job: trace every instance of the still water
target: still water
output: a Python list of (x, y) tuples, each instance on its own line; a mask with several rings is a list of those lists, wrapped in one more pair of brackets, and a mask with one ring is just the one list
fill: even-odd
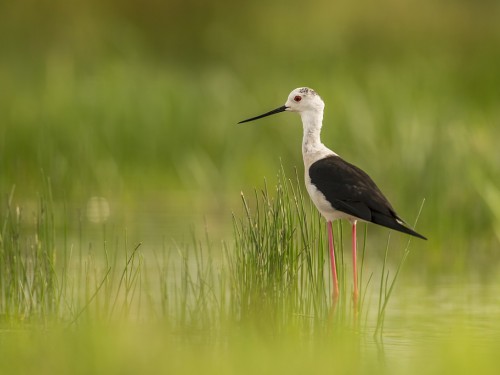
[[(386, 363), (396, 373), (412, 372), (406, 366), (411, 362), (425, 370), (427, 365), (440, 361), (448, 352), (453, 351), (451, 360), (458, 364), (462, 359), (465, 366), (470, 363), (467, 359), (470, 354), (472, 347), (493, 362), (493, 357), (488, 357), (487, 353), (500, 345), (500, 284), (498, 279), (492, 279), (487, 283), (481, 282), (473, 278), (449, 276), (435, 279), (431, 285), (415, 276), (407, 273), (402, 275), (389, 302), (383, 333), (379, 338), (372, 338), (368, 333), (376, 328), (368, 323), (363, 343), (367, 353), (377, 356), (377, 361)], [(371, 296), (375, 302), (377, 296)], [(466, 367), (461, 371), (469, 371)]]

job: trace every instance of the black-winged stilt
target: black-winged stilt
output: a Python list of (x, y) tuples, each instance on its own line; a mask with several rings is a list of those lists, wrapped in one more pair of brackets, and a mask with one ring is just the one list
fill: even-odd
[(258, 116), (241, 121), (239, 124), (259, 119), (271, 115), (286, 111), (299, 113), (302, 119), (303, 127), (303, 134), (302, 151), (305, 169), (305, 182), (306, 188), (314, 204), (327, 221), (331, 268), (334, 288), (333, 293), (334, 303), (337, 299), (339, 291), (334, 252), (332, 221), (339, 219), (348, 219), (352, 225), (353, 289), (353, 298), (355, 309), (357, 309), (358, 292), (356, 256), (356, 224), (358, 220), (378, 224), (422, 239), (426, 238), (408, 227), (396, 213), (392, 206), (371, 178), (361, 169), (345, 161), (321, 142), (320, 135), (322, 124), (324, 108), (324, 102), (316, 92), (309, 88), (304, 87), (293, 90), (288, 97), (285, 105)]

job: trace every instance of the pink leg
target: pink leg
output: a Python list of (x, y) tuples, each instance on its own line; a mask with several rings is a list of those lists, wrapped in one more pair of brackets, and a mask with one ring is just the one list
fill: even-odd
[(327, 224), (328, 230), (329, 249), (330, 255), (330, 259), (331, 267), (333, 282), (333, 289), (334, 287), (333, 294), (332, 293), (334, 305), (336, 304), (339, 294), (339, 288), (338, 283), (336, 266), (335, 259), (333, 236), (332, 222), (330, 221), (329, 220)]
[(356, 255), (357, 250), (356, 229), (356, 221), (352, 221), (352, 245), (353, 267), (353, 301), (355, 310), (357, 311), (358, 299), (358, 288), (357, 265), (357, 253)]

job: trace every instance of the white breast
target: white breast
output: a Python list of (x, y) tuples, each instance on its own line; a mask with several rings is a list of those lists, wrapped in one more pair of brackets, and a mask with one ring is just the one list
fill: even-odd
[(336, 153), (324, 146), (320, 139), (320, 134), (322, 123), (322, 110), (318, 113), (301, 113), (302, 120), (304, 129), (304, 133), (302, 145), (302, 151), (305, 170), (305, 186), (314, 204), (327, 221), (332, 221), (341, 218), (352, 220), (356, 219), (340, 211), (334, 209), (330, 203), (320, 191), (311, 182), (309, 174), (309, 169), (314, 162), (330, 156), (338, 156)]
[(345, 219), (354, 220), (356, 219), (347, 214), (343, 212), (334, 209), (330, 203), (323, 194), (316, 187), (311, 181), (309, 174), (309, 169), (308, 166), (305, 170), (305, 185), (311, 199), (317, 208), (324, 218), (328, 221), (333, 221), (337, 219)]

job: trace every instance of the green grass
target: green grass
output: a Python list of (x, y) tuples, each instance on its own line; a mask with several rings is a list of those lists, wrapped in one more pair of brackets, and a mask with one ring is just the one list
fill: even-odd
[[(350, 372), (393, 373), (440, 373), (444, 371), (463, 373), (479, 368), (485, 373), (495, 373), (494, 354), (498, 347), (498, 311), (480, 311), (486, 304), (472, 300), (472, 305), (447, 301), (468, 310), (450, 312), (437, 308), (443, 320), (440, 324), (431, 311), (436, 308), (435, 301), (422, 298), (411, 288), (409, 295), (417, 297), (408, 303), (400, 297), (407, 293), (399, 271), (409, 252), (406, 246), (399, 262), (391, 263), (387, 251), (400, 253), (387, 243), (384, 259), (374, 266), (365, 259), (365, 252), (374, 250), (366, 230), (361, 251), (361, 306), (357, 320), (353, 314), (350, 299), (350, 262), (344, 262), (342, 226), (337, 226), (337, 253), (342, 296), (334, 311), (331, 305), (331, 286), (324, 223), (302, 192), (296, 176), (290, 179), (280, 170), (277, 186), (256, 190), (253, 199), (242, 197), (245, 215), (234, 217), (234, 241), (215, 245), (209, 238), (200, 240), (195, 235), (191, 243), (147, 251), (142, 245), (116, 240), (112, 247), (106, 239), (99, 252), (94, 244), (75, 257), (74, 245), (54, 232), (55, 223), (62, 219), (53, 213), (49, 184), (40, 198), (35, 221), (38, 225), (31, 228), (11, 203), (1, 216), (3, 229), (0, 243), (1, 301), (0, 353), (11, 360), (0, 363), (1, 373), (52, 373), (56, 372), (111, 373), (158, 371), (182, 373), (270, 373), (286, 371), (293, 373), (333, 371)], [(373, 267), (382, 267), (379, 286), (375, 282), (377, 272)], [(397, 310), (391, 309), (391, 298), (396, 298)], [(399, 319), (412, 323), (409, 331)], [(438, 323), (440, 328), (428, 328)]]
[[(317, 347), (325, 345), (335, 351), (338, 357), (356, 347), (360, 350), (363, 341), (370, 340), (376, 322), (369, 310), (370, 294), (361, 289), (364, 300), (359, 315), (365, 320), (357, 320), (351, 310), (348, 276), (342, 254), (342, 227), (338, 226), (339, 271), (342, 295), (334, 310), (331, 301), (331, 283), (324, 235), (325, 226), (319, 215), (303, 195), (296, 176), (290, 180), (281, 169), (276, 187), (256, 190), (254, 199), (249, 200), (242, 196), (245, 215), (241, 218), (234, 216), (234, 243), (224, 243), (221, 248), (214, 248), (209, 239), (200, 242), (195, 236), (187, 248), (179, 246), (171, 250), (164, 249), (146, 255), (139, 244), (131, 246), (127, 240), (113, 248), (105, 241), (100, 252), (91, 244), (77, 256), (71, 243), (55, 234), (55, 223), (60, 220), (54, 212), (49, 180), (40, 196), (34, 227), (27, 226), (27, 221), (12, 204), (14, 188), (1, 218), (0, 257), (1, 333), (4, 338), (2, 352), (27, 340), (42, 346), (43, 337), (57, 348), (67, 341), (93, 346), (99, 341), (105, 347), (115, 331), (124, 328), (126, 333), (118, 335), (119, 344), (110, 341), (109, 346), (123, 345), (134, 336), (137, 329), (144, 329), (153, 345), (164, 344), (165, 355), (179, 357), (172, 363), (156, 364), (188, 372), (209, 365), (218, 370), (212, 356), (243, 356), (244, 347), (259, 352), (263, 343), (268, 343), (278, 357), (306, 350), (313, 359)], [(71, 360), (47, 364), (45, 371), (71, 371)], [(184, 363), (196, 347), (202, 351), (200, 363), (193, 366)], [(2, 365), (6, 371), (29, 371), (22, 360), (17, 364)], [(380, 286), (384, 311), (393, 285), (388, 289), (387, 283)], [(32, 357), (42, 356), (45, 349), (33, 347)], [(353, 364), (343, 363), (348, 370)], [(382, 318), (379, 306), (378, 321)], [(267, 360), (271, 365), (272, 355)]]
[[(123, 244), (116, 243), (116, 248), (111, 249), (106, 238), (99, 252), (90, 242), (87, 251), (81, 249), (75, 257), (75, 244), (69, 243), (65, 231), (60, 238), (56, 233), (50, 180), (40, 196), (33, 229), (27, 224), (18, 207), (13, 206), (14, 188), (9, 197), (7, 208), (2, 215), (2, 231), (0, 239), (0, 267), (2, 279), (0, 312), (6, 323), (25, 320), (62, 322), (71, 325), (76, 323), (83, 317), (108, 320), (123, 316), (128, 318), (134, 310), (138, 318), (153, 312), (160, 313), (174, 323), (174, 327), (218, 327), (217, 323), (224, 320), (237, 323), (258, 320), (262, 317), (266, 327), (278, 333), (294, 326), (317, 330), (317, 322), (322, 327), (332, 315), (331, 297), (332, 293), (328, 264), (328, 252), (324, 244), (325, 225), (312, 205), (304, 200), (297, 176), (290, 181), (281, 169), (275, 189), (256, 190), (254, 200), (249, 202), (242, 193), (245, 214), (243, 218), (234, 217), (234, 243), (225, 243), (222, 249), (214, 249), (208, 238), (202, 243), (195, 236), (189, 248), (177, 247), (173, 250), (163, 249), (148, 261), (140, 248), (142, 244), (131, 246), (126, 236)], [(335, 309), (335, 315), (341, 310), (344, 317), (349, 311), (349, 292), (346, 282), (346, 265), (343, 257), (342, 228), (339, 224), (337, 246), (340, 257), (339, 272), (343, 297)], [(159, 289), (150, 290), (152, 279), (160, 280)], [(387, 300), (391, 290), (384, 284), (381, 288)]]
[[(63, 323), (72, 326), (82, 320), (112, 321), (119, 317), (148, 319), (150, 313), (171, 321), (173, 331), (187, 328), (201, 331), (226, 330), (221, 322), (256, 325), (276, 334), (296, 329), (312, 333), (321, 332), (334, 320), (334, 326), (350, 326), (360, 329), (351, 312), (349, 274), (343, 255), (342, 225), (338, 225), (337, 242), (338, 272), (340, 281), (341, 297), (334, 309), (331, 300), (332, 290), (324, 221), (302, 192), (298, 175), (290, 180), (282, 169), (278, 175), (276, 188), (256, 190), (254, 199), (250, 201), (242, 194), (244, 218), (233, 217), (233, 241), (215, 249), (208, 238), (202, 243), (195, 236), (190, 245), (148, 252), (148, 260), (141, 250), (141, 243), (131, 246), (125, 232), (125, 240), (111, 248), (107, 239), (97, 248), (90, 242), (86, 251), (81, 237), (78, 245), (68, 241), (67, 232), (72, 232), (64, 218), (56, 218), (50, 181), (46, 179), (44, 191), (40, 194), (37, 210), (33, 218), (35, 224), (32, 228), (13, 203), (15, 192), (13, 188), (2, 216), (2, 231), (0, 239), (1, 308), (0, 313), (6, 325), (24, 321)], [(385, 269), (387, 262), (387, 246), (380, 289), (377, 331), (399, 271), (399, 266), (390, 285)], [(363, 268), (366, 240), (366, 230), (361, 262), (360, 282), (363, 286)], [(56, 222), (62, 220), (65, 229), (60, 235), (56, 231)], [(367, 296), (362, 285), (362, 299)], [(402, 260), (409, 254), (406, 247)], [(75, 244), (79, 249), (76, 255)]]

